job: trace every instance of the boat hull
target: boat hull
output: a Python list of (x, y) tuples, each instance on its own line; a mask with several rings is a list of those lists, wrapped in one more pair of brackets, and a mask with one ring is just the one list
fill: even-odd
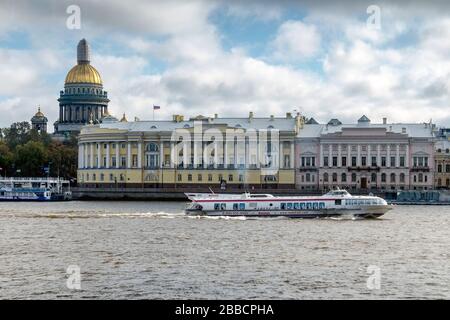
[(392, 205), (388, 205), (382, 206), (379, 205), (375, 206), (367, 206), (363, 208), (341, 209), (306, 210), (245, 210), (241, 211), (223, 210), (212, 210), (210, 211), (185, 209), (186, 214), (191, 215), (222, 216), (227, 216), (234, 217), (232, 216), (257, 217), (270, 217), (307, 218), (325, 218), (329, 217), (352, 216), (362, 218), (377, 218), (383, 215), (388, 211), (392, 209)]

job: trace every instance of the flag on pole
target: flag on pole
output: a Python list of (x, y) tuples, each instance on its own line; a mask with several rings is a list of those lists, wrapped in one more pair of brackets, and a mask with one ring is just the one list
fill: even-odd
[(153, 109), (154, 110), (160, 110), (160, 106), (155, 106), (154, 104)]

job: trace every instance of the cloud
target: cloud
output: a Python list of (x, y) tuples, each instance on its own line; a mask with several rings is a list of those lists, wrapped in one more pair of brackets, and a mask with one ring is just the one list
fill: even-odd
[(290, 20), (283, 23), (279, 28), (276, 36), (272, 43), (273, 49), (274, 50), (273, 54), (276, 59), (292, 61), (300, 60), (313, 57), (320, 49), (321, 37), (316, 27), (313, 25), (306, 24), (300, 21), (292, 21)]

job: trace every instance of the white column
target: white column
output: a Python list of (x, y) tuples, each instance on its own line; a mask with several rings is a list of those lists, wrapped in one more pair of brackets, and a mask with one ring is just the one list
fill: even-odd
[(338, 144), (338, 161), (337, 163), (338, 167), (342, 167), (342, 159), (341, 148), (341, 144)]
[(175, 160), (176, 162), (175, 153), (175, 144), (172, 142), (170, 142), (170, 168), (174, 168), (175, 166)]
[(295, 154), (295, 146), (293, 141), (290, 142), (291, 146), (290, 163), (290, 168), (292, 169), (294, 168)]
[(108, 168), (109, 170), (110, 166), (110, 144), (108, 141), (107, 145), (106, 154), (106, 168)]
[(377, 148), (377, 166), (380, 167), (381, 165), (381, 147), (378, 143)]
[[(261, 168), (260, 161), (260, 146), (259, 137), (256, 144), (257, 148), (256, 146), (256, 168)], [(237, 152), (236, 144), (235, 146), (235, 165), (236, 163), (236, 150)]]
[(127, 142), (127, 168), (131, 168), (131, 142)]
[(218, 145), (216, 139), (214, 141), (214, 168), (217, 168), (218, 166), (218, 161), (219, 157), (218, 153), (219, 149), (218, 151)]
[(138, 152), (137, 156), (138, 162), (138, 168), (142, 168), (142, 143), (140, 140), (138, 143)]
[(164, 142), (162, 141), (160, 141), (160, 157), (159, 162), (160, 160), (159, 167), (161, 168), (163, 167), (164, 161)]
[(351, 150), (352, 146), (351, 145), (347, 145), (347, 165), (348, 167), (352, 166), (351, 157)]
[(367, 166), (369, 166), (370, 167), (372, 163), (371, 162), (371, 144), (368, 144), (367, 147), (367, 161), (366, 159)]
[(331, 168), (332, 166), (332, 144), (329, 144), (328, 157), (328, 167)]
[(83, 150), (82, 144), (79, 144), (78, 149), (78, 168), (81, 169), (82, 167), (82, 148)]
[(398, 167), (400, 166), (400, 147), (398, 143), (396, 146), (396, 162), (395, 166)]
[(120, 158), (119, 160), (120, 155), (119, 150), (121, 149), (119, 149), (121, 145), (120, 141), (116, 142), (116, 148), (115, 152), (116, 160), (116, 168), (119, 168), (120, 164)]
[(284, 148), (283, 147), (283, 143), (281, 140), (279, 143), (279, 168), (282, 169), (284, 165), (283, 160), (284, 160), (283, 157)]
[(83, 146), (84, 159), (83, 162), (83, 168), (87, 168), (88, 166), (88, 160), (87, 162), (88, 158), (87, 156), (88, 154), (88, 144), (84, 143)]
[(405, 162), (406, 167), (408, 168), (410, 167), (409, 156), (409, 146), (410, 145), (406, 144)]
[(94, 166), (94, 143), (90, 143), (90, 165), (89, 163), (90, 168), (93, 168)]
[(320, 143), (320, 167), (323, 167), (324, 165), (324, 157), (323, 153), (324, 153), (323, 149), (323, 145), (324, 144)]
[(387, 145), (387, 150), (386, 161), (387, 167), (391, 167), (392, 163), (391, 165), (390, 152), (390, 144)]
[(361, 166), (361, 146), (359, 143), (357, 146), (357, 166)]
[(97, 145), (97, 168), (100, 168), (101, 166), (101, 147), (102, 143), (99, 142)]

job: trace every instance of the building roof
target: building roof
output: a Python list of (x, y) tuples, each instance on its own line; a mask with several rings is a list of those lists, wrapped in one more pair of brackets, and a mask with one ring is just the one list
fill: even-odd
[(197, 120), (179, 121), (179, 122), (167, 120), (124, 122), (110, 122), (106, 123), (104, 122), (98, 125), (101, 129), (115, 129), (132, 131), (136, 132), (149, 131), (172, 131), (176, 129), (191, 128), (194, 126), (194, 122), (202, 123), (204, 125), (225, 125), (232, 128), (253, 129), (277, 129), (281, 131), (295, 131), (295, 118), (252, 118), (250, 121), (249, 118), (208, 118), (204, 117), (203, 120)]

